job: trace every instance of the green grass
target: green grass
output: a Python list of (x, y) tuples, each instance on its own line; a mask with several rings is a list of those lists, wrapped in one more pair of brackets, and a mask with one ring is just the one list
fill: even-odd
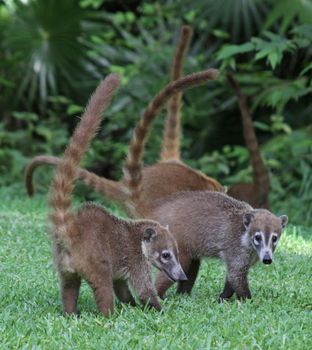
[(97, 312), (90, 288), (84, 283), (79, 301), (79, 307), (81, 314), (80, 318), (62, 316), (59, 296), (57, 275), (53, 267), (49, 240), (46, 233), (46, 197), (40, 196), (31, 200), (26, 198), (25, 192), (16, 186), (13, 194), (6, 189), (0, 190), (0, 260), (0, 349), (7, 349), (211, 349), (312, 349), (312, 232), (311, 228), (289, 226), (279, 245), (274, 264), (267, 266), (258, 263), (250, 272), (250, 284), (254, 301), (242, 303), (233, 300), (229, 303), (217, 304), (216, 299), (222, 288), (224, 277), (224, 266), (218, 261), (209, 260), (204, 262), (191, 296), (177, 297), (172, 288), (163, 304), (163, 309), (161, 313), (136, 307), (124, 306), (117, 302), (115, 314), (107, 320)]

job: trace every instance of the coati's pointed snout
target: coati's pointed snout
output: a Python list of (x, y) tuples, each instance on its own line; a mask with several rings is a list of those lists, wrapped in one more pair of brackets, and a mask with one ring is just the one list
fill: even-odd
[(181, 272), (178, 280), (180, 281), (184, 281), (188, 280), (188, 279), (184, 272), (182, 268), (181, 267)]
[(270, 264), (272, 263), (272, 259), (269, 254), (265, 254), (262, 260), (263, 263), (266, 264)]
[(173, 268), (164, 268), (163, 270), (169, 278), (170, 279), (175, 282), (180, 281), (185, 281), (188, 279), (183, 270), (180, 264), (174, 264), (176, 265), (171, 267)]

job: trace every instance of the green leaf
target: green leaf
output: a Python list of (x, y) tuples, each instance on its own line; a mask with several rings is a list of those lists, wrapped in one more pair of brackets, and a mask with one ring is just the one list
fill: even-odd
[(225, 45), (218, 51), (217, 55), (217, 59), (219, 60), (223, 60), (229, 58), (238, 54), (240, 54), (252, 51), (254, 50), (254, 46), (253, 43), (249, 42), (246, 43), (241, 45)]
[(280, 21), (279, 29), (280, 27), (280, 33), (285, 33), (295, 20), (302, 24), (308, 23), (312, 23), (312, 2), (309, 0), (272, 0), (273, 5), (273, 9), (270, 11), (268, 16), (264, 25), (264, 29), (268, 29)]
[(34, 113), (28, 112), (12, 112), (12, 116), (16, 119), (26, 121), (37, 121), (38, 119), (38, 115)]
[(262, 122), (258, 121), (254, 121), (253, 123), (254, 127), (260, 130), (267, 131), (271, 130), (270, 129), (269, 125), (266, 124)]
[(273, 51), (268, 54), (268, 59), (270, 63), (272, 68), (275, 69), (276, 65), (281, 61), (282, 57), (283, 56), (276, 51)]
[(229, 39), (230, 37), (229, 33), (225, 31), (219, 29), (215, 29), (214, 28), (213, 33), (217, 38), (225, 39)]
[(309, 63), (311, 64), (307, 64), (309, 65), (307, 66), (300, 72), (300, 76), (302, 76), (308, 72), (308, 71), (312, 69), (312, 63)]
[(83, 107), (75, 104), (72, 104), (68, 106), (67, 111), (66, 111), (68, 115), (75, 115), (79, 114), (83, 111)]

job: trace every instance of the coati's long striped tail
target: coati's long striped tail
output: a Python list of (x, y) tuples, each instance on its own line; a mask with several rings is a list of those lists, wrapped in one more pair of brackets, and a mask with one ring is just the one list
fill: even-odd
[(145, 145), (150, 128), (152, 122), (161, 108), (168, 99), (175, 94), (185, 89), (203, 84), (209, 80), (215, 80), (218, 76), (218, 70), (214, 69), (209, 69), (209, 70), (189, 75), (170, 83), (155, 96), (143, 113), (142, 117), (134, 131), (129, 147), (128, 155), (124, 167), (125, 183), (130, 192), (130, 197), (133, 202), (138, 199), (140, 191), (139, 187), (141, 182), (142, 174), (142, 165), (141, 163)]
[[(167, 109), (167, 115), (165, 123), (161, 156), (161, 161), (170, 160), (180, 160), (180, 124), (182, 101), (182, 91), (174, 95), (168, 100)], [(173, 59), (171, 71), (171, 82), (175, 81), (183, 76), (183, 63), (189, 47), (193, 32), (191, 26), (182, 26), (180, 36)]]
[[(81, 180), (88, 186), (92, 188), (99, 193), (109, 200), (119, 202), (124, 202), (127, 198), (127, 191), (125, 187), (121, 183), (101, 177), (93, 173), (82, 168), (77, 168), (77, 177)], [(51, 156), (43, 155), (34, 157), (27, 166), (25, 172), (25, 185), (27, 192), (29, 196), (33, 196), (35, 192), (34, 188), (33, 179), (34, 173), (37, 168), (42, 165), (46, 165), (55, 166), (59, 165), (62, 161), (62, 159), (57, 157)]]
[(254, 128), (252, 122), (251, 114), (247, 105), (246, 97), (242, 92), (239, 84), (236, 80), (231, 72), (227, 72), (227, 78), (230, 84), (234, 90), (236, 94), (238, 101), (242, 119), (243, 129), (243, 133), (247, 149), (248, 149), (251, 165), (252, 165), (253, 183), (258, 187), (259, 193), (263, 193), (264, 195), (268, 195), (270, 186), (269, 175), (268, 171), (264, 163), (263, 159), (261, 155), (260, 150)]
[(119, 76), (115, 74), (111, 74), (103, 81), (100, 84), (91, 97), (87, 105), (84, 113), (64, 153), (63, 161), (58, 166), (51, 187), (51, 194), (50, 205), (52, 209), (50, 219), (54, 225), (52, 234), (66, 245), (69, 246), (77, 233), (74, 224), (74, 215), (71, 211), (71, 197), (74, 185), (74, 181), (77, 176), (77, 169), (81, 159), (88, 147), (91, 140), (95, 135), (100, 124), (103, 111), (107, 108), (112, 98), (113, 94), (119, 85), (120, 80)]

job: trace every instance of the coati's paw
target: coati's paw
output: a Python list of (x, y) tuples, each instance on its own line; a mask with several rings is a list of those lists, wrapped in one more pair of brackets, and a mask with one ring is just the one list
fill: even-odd
[(236, 294), (237, 298), (237, 300), (242, 301), (244, 301), (252, 298), (251, 293), (249, 292), (244, 293), (246, 294)]
[(149, 308), (152, 308), (158, 310), (156, 311), (161, 311), (162, 308), (159, 302), (157, 301), (158, 302), (154, 301), (156, 302), (151, 302), (148, 304)]
[(221, 293), (219, 296), (218, 301), (220, 303), (226, 302), (230, 300), (232, 296), (233, 295), (229, 296), (225, 293)]

